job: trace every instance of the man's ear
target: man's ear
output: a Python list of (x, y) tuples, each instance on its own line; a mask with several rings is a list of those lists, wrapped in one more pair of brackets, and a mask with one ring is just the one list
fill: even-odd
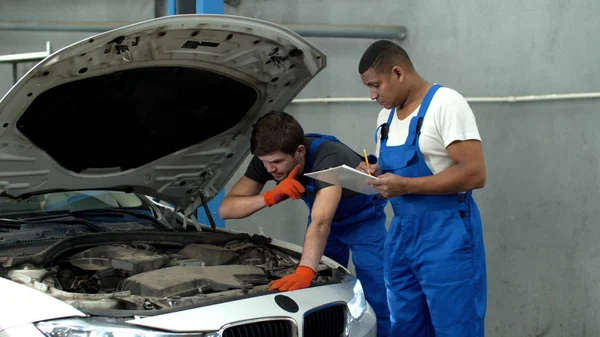
[(392, 69), (392, 74), (393, 78), (397, 80), (399, 82), (403, 82), (405, 78), (405, 73), (404, 69), (399, 66), (394, 66)]
[(295, 162), (300, 165), (301, 165), (301, 171), (303, 171), (306, 169), (304, 165), (306, 164), (306, 147), (303, 145), (299, 145), (297, 148), (295, 153), (293, 157)]
[(296, 154), (302, 156), (306, 154), (306, 149), (305, 145), (300, 145), (297, 147)]

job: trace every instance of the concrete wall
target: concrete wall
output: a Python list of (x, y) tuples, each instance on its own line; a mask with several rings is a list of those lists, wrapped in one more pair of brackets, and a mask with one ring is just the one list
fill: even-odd
[[(482, 134), (488, 175), (487, 186), (474, 194), (482, 212), (487, 253), (489, 287), (486, 335), (491, 337), (536, 336), (600, 336), (600, 252), (598, 223), (600, 192), (600, 139), (594, 135), (600, 120), (598, 99), (554, 102), (472, 104)], [(455, 1), (423, 0), (419, 1), (349, 0), (242, 0), (239, 8), (225, 6), (226, 13), (260, 18), (280, 23), (349, 24), (400, 24), (409, 27), (408, 39), (400, 43), (407, 49), (420, 73), (426, 78), (458, 90), (468, 97), (600, 91), (600, 71), (598, 39), (600, 2), (593, 0), (578, 0), (570, 4), (557, 0)], [(0, 0), (0, 20), (138, 21), (154, 16), (153, 1), (46, 1)], [(373, 130), (379, 107), (373, 103), (292, 106), (288, 110), (301, 121), (307, 131), (334, 134), (356, 149), (373, 148)], [(368, 93), (357, 73), (357, 61), (372, 40), (310, 39), (328, 54), (329, 66), (302, 93), (300, 97), (347, 96), (367, 97)], [(289, 201), (243, 220), (227, 221), (227, 227), (262, 233), (297, 243), (302, 243), (307, 213), (303, 203)], [(88, 33), (0, 32), (0, 54), (43, 50), (46, 39), (57, 48), (87, 37)], [(0, 96), (11, 86), (11, 66), (0, 64)]]
[[(488, 175), (487, 186), (474, 194), (482, 212), (487, 253), (489, 287), (486, 335), (491, 337), (542, 336), (600, 336), (600, 266), (599, 185), (600, 139), (595, 135), (600, 124), (600, 105), (598, 100), (554, 102), (472, 104), (482, 134)], [(600, 49), (594, 41), (598, 41), (600, 2), (593, 0), (578, 0), (569, 5), (562, 1), (543, 0), (519, 1), (450, 1), (428, 0), (415, 1), (299, 0), (243, 1), (238, 9), (229, 8), (228, 13), (260, 18), (282, 23), (407, 25), (409, 31), (408, 38), (402, 42), (424, 78), (455, 88), (468, 97), (600, 91)], [(375, 104), (292, 105), (288, 110), (301, 121), (307, 131), (332, 133), (356, 149), (373, 148), (373, 132), (379, 107)], [(302, 93), (301, 97), (368, 96), (357, 73), (357, 61), (372, 40), (310, 39), (327, 53), (329, 65)], [(288, 202), (245, 220), (229, 221), (227, 225), (235, 228), (262, 229), (268, 234), (301, 243), (306, 213), (302, 203)]]
[[(134, 22), (153, 18), (155, 14), (155, 0), (105, 0), (99, 1), (85, 0), (0, 0), (0, 21), (61, 21), (84, 22)], [(0, 55), (20, 53), (39, 52), (46, 50), (46, 41), (50, 41), (54, 51), (97, 33), (76, 32), (11, 31), (7, 30), (0, 30)], [(12, 85), (12, 68), (10, 64), (0, 64), (0, 96), (4, 95)], [(23, 63), (18, 65), (18, 75), (22, 76), (32, 67), (34, 63)]]

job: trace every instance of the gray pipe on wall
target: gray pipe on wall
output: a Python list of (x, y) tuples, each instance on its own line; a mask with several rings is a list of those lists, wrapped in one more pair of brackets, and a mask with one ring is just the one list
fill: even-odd
[(370, 25), (345, 25), (293, 24), (284, 25), (293, 30), (300, 35), (306, 37), (324, 37), (347, 38), (383, 39), (387, 39), (402, 40), (406, 38), (407, 32), (407, 28), (404, 26), (392, 26)]
[[(356, 25), (319, 25), (297, 24), (282, 24), (293, 30), (302, 36), (307, 37), (334, 38), (351, 38), (404, 40), (407, 37), (407, 28), (403, 26)], [(132, 23), (116, 23), (82, 22), (20, 21), (0, 21), (0, 30), (25, 31), (67, 32), (85, 32), (96, 33), (106, 31), (131, 24)]]

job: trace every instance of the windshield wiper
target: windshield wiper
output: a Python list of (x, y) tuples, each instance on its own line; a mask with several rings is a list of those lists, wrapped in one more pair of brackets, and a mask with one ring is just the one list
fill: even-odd
[[(61, 224), (65, 224), (70, 225), (70, 224), (77, 225), (83, 225), (88, 228), (96, 232), (103, 232), (103, 230), (97, 226), (90, 222), (84, 219), (80, 219), (76, 218), (59, 220), (63, 217), (64, 219), (65, 215), (60, 215), (62, 216), (45, 219), (14, 219), (0, 218), (0, 226), (9, 228), (14, 229), (20, 229), (22, 224), (34, 224), (54, 222)], [(53, 221), (46, 221), (48, 220), (55, 220)]]
[(21, 222), (18, 222), (18, 220), (15, 224), (15, 221), (10, 219), (6, 219), (0, 218), (0, 228), (7, 229), (20, 229)]
[(125, 215), (132, 215), (132, 216), (150, 221), (157, 228), (167, 231), (172, 231), (172, 229), (164, 225), (164, 224), (154, 217), (146, 214), (134, 211), (111, 208), (99, 209), (79, 210), (73, 211), (69, 210), (61, 211), (51, 211), (46, 214), (42, 215), (24, 218), (19, 218), (22, 220), (38, 220), (42, 219), (47, 220), (55, 219), (67, 215), (77, 218), (76, 220), (87, 221), (83, 219), (79, 219), (80, 217), (89, 216), (111, 216), (122, 217)]

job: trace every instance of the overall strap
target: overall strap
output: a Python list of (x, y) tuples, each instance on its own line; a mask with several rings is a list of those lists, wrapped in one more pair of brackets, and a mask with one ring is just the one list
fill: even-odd
[[(309, 173), (306, 170), (310, 169), (312, 173), (314, 155), (321, 144), (326, 141), (332, 141), (340, 143), (354, 153), (360, 158), (363, 158), (363, 156), (355, 151), (347, 145), (334, 136), (330, 135), (315, 133), (308, 133), (304, 135), (307, 137), (315, 138), (311, 143), (310, 150), (309, 148), (307, 155), (305, 168), (305, 173)], [(369, 154), (369, 161), (373, 161), (376, 162), (376, 158)]]
[(395, 108), (392, 108), (390, 111), (389, 116), (388, 114), (387, 124), (390, 125), (391, 125), (393, 118), (395, 114)]
[(322, 138), (316, 138), (312, 140), (309, 150), (307, 151), (305, 167), (305, 173), (312, 172), (314, 156), (319, 146), (327, 140), (328, 139)]
[[(305, 173), (312, 172), (313, 166), (314, 157), (317, 150), (319, 146), (323, 143), (328, 140), (326, 137), (322, 137), (322, 135), (318, 134), (307, 134), (304, 136), (310, 137), (314, 137), (308, 150), (306, 156), (305, 168), (304, 169)], [(309, 178), (306, 185), (307, 192), (311, 194), (315, 192), (314, 185), (314, 179)]]
[(382, 134), (381, 132), (380, 140), (381, 140), (385, 139), (387, 135), (384, 136), (384, 130), (387, 130), (387, 123), (382, 123), (377, 127), (374, 136), (374, 140), (376, 144), (379, 130), (381, 129)]
[(378, 132), (381, 128), (381, 135), (380, 137), (381, 143), (382, 145), (385, 140), (387, 140), (388, 136), (389, 127), (391, 124), (393, 117), (395, 113), (395, 108), (392, 108), (388, 116), (387, 122), (380, 124), (376, 129), (374, 137), (375, 143), (377, 143), (377, 140)]
[[(349, 147), (344, 143), (334, 136), (330, 135), (315, 133), (308, 133), (304, 136), (313, 138), (310, 147), (307, 152), (304, 173), (308, 173), (313, 171), (314, 157), (320, 145), (327, 141), (332, 141), (340, 143), (357, 155), (360, 159), (364, 157), (357, 153)], [(312, 178), (309, 178), (306, 186), (308, 191), (314, 192), (314, 183)], [(369, 155), (368, 157), (370, 162), (376, 163), (377, 161), (376, 156)]]
[(333, 141), (338, 141), (339, 143), (339, 139), (338, 139), (334, 136), (325, 134), (315, 133), (308, 133), (304, 134), (305, 137), (316, 138), (321, 138)]
[(416, 117), (411, 120), (409, 128), (409, 133), (406, 142), (406, 144), (414, 145), (416, 141), (418, 135), (420, 135), (420, 131), (423, 119), (429, 107), (433, 97), (437, 90), (441, 87), (439, 84), (434, 84), (428, 91), (422, 102), (418, 113)]

